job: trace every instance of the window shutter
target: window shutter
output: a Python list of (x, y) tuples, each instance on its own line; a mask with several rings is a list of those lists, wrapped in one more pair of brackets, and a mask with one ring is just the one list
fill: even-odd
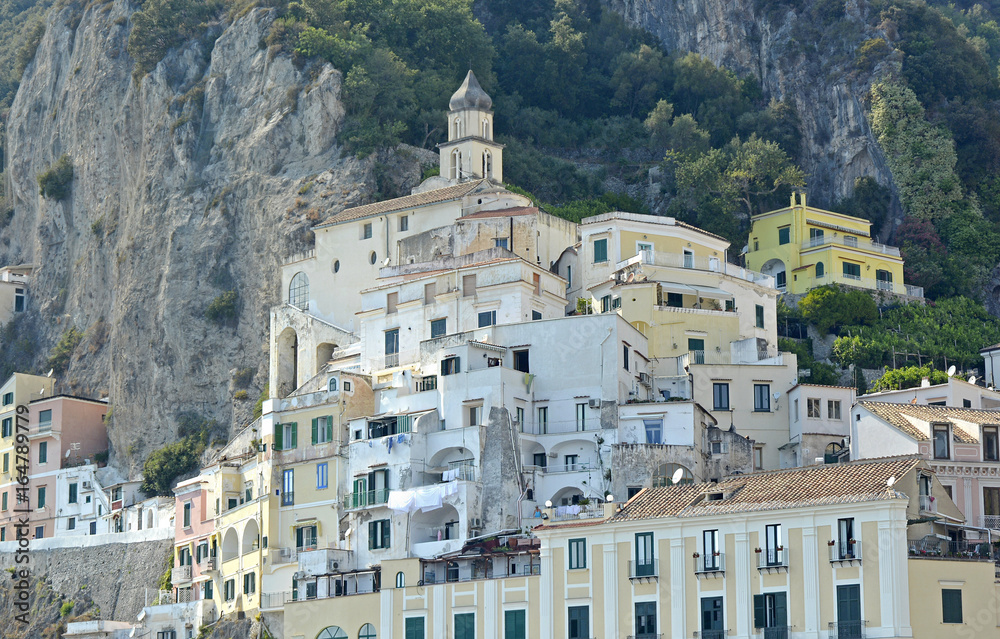
[(318, 418), (313, 418), (311, 421), (311, 434), (312, 438), (311, 443), (314, 445), (318, 443)]
[(775, 611), (775, 626), (787, 626), (787, 596), (785, 592), (774, 593)]
[(374, 549), (375, 547), (375, 539), (377, 532), (376, 522), (373, 521), (368, 523), (368, 531), (369, 535), (368, 546), (369, 550)]
[(290, 443), (289, 448), (293, 449), (297, 447), (297, 422), (291, 422), (291, 439)]
[(390, 536), (391, 532), (390, 521), (392, 520), (383, 520), (382, 531), (382, 548), (389, 548), (391, 539)]
[(754, 626), (756, 628), (764, 628), (766, 623), (765, 610), (765, 599), (764, 595), (753, 595), (753, 602)]
[(283, 436), (284, 424), (278, 423), (275, 427), (274, 446), (275, 450), (283, 450)]

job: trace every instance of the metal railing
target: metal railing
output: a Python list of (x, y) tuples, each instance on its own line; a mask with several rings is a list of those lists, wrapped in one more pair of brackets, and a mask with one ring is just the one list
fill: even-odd
[(285, 506), (294, 505), (294, 491), (284, 491), (281, 495), (280, 505)]
[(658, 578), (658, 560), (654, 559), (648, 559), (640, 561), (629, 560), (629, 579)]
[(565, 506), (560, 506), (552, 509), (552, 516), (553, 520), (558, 521), (574, 519), (585, 519), (602, 518), (605, 516), (604, 505), (597, 503), (590, 503), (585, 505)]
[(983, 515), (980, 519), (981, 526), (985, 528), (996, 529), (1000, 529), (1000, 515)]
[(803, 242), (801, 246), (803, 250), (819, 247), (826, 245), (835, 245), (862, 249), (896, 257), (900, 257), (900, 251), (898, 247), (891, 246), (878, 243), (848, 235), (841, 236), (841, 241), (839, 241), (831, 235), (822, 235), (824, 236), (811, 238)]
[(389, 489), (383, 489), (371, 490), (347, 493), (344, 498), (345, 507), (349, 509), (356, 509), (379, 505), (387, 503), (389, 494)]
[(788, 553), (786, 549), (782, 547), (780, 548), (766, 548), (761, 550), (757, 555), (758, 569), (779, 568), (788, 568)]
[(829, 635), (830, 639), (866, 639), (866, 631), (867, 621), (863, 620), (829, 622)]
[[(463, 572), (455, 566), (449, 568), (446, 564), (442, 563), (424, 565), (422, 581), (424, 585), (433, 585), (449, 583), (460, 583), (479, 580), (498, 579), (513, 577), (536, 576), (541, 574), (541, 565), (536, 563), (516, 565), (514, 570), (498, 569), (488, 565), (481, 572)], [(435, 566), (429, 570), (428, 566)]]
[(617, 263), (615, 269), (617, 271), (630, 266), (635, 266), (640, 264), (647, 265), (708, 271), (716, 273), (721, 273), (742, 280), (757, 283), (770, 288), (775, 288), (775, 281), (773, 276), (764, 274), (747, 269), (715, 257), (684, 255), (651, 251), (640, 251), (639, 254)]
[(934, 512), (936, 511), (935, 502), (934, 498), (929, 495), (918, 495), (919, 508), (921, 511)]
[(934, 558), (967, 560), (990, 561), (994, 559), (994, 552), (991, 545), (987, 542), (960, 540), (956, 541), (937, 539), (908, 540), (908, 552), (910, 557)]
[(725, 629), (713, 629), (711, 630), (705, 630), (697, 631), (693, 634), (696, 639), (726, 639), (729, 631)]
[(429, 376), (418, 379), (415, 386), (415, 392), (422, 392), (436, 390), (438, 386), (438, 380), (436, 375), (434, 376)]
[(695, 572), (699, 574), (721, 573), (725, 573), (725, 553), (719, 552), (715, 553), (701, 554), (696, 559)]
[(829, 546), (830, 552), (830, 562), (849, 561), (860, 561), (862, 557), (861, 542), (857, 540), (840, 540)]
[(759, 635), (761, 639), (788, 639), (790, 635), (791, 627), (786, 625), (784, 626), (773, 626), (759, 629), (760, 631)]
[(640, 633), (642, 634), (628, 635), (628, 639), (662, 639), (663, 635), (662, 633)]

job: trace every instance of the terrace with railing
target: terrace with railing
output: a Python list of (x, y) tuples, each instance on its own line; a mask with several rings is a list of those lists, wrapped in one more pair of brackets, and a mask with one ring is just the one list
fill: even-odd
[(745, 281), (752, 282), (770, 288), (775, 288), (775, 280), (773, 276), (756, 272), (734, 264), (729, 263), (717, 257), (697, 256), (686, 254), (665, 253), (645, 250), (634, 256), (616, 263), (615, 271), (620, 271), (627, 268), (636, 268), (642, 265), (705, 271), (717, 273)]
[(908, 540), (908, 556), (916, 558), (975, 561), (1000, 561), (1000, 555), (993, 548), (991, 544), (985, 541), (945, 540), (931, 537), (917, 540)]

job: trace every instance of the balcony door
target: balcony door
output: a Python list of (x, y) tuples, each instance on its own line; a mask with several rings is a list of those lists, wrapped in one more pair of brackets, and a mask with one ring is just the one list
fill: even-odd
[(996, 487), (983, 487), (983, 503), (984, 527), (994, 529), (1000, 528), (1000, 488)]
[(589, 639), (590, 635), (589, 630), (589, 606), (576, 606), (568, 608), (568, 619), (569, 639)]
[(639, 602), (635, 604), (635, 634), (636, 639), (655, 639), (657, 628), (656, 617), (656, 604), (653, 602)]
[(701, 601), (702, 630), (701, 637), (704, 639), (724, 639), (726, 635), (726, 630), (724, 625), (723, 604), (723, 597), (703, 597)]
[(863, 625), (861, 615), (860, 592), (860, 585), (855, 584), (837, 586), (837, 626), (836, 639), (860, 639), (863, 635), (862, 631)]

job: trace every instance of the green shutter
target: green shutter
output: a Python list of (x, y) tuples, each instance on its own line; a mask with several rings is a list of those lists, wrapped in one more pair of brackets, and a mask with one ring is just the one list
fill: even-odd
[(780, 627), (787, 626), (787, 595), (784, 591), (778, 593), (774, 593), (775, 611), (775, 625)]
[(943, 623), (954, 623), (959, 624), (963, 623), (962, 600), (962, 591), (958, 589), (942, 589), (942, 600), (943, 614), (942, 619)]
[(454, 633), (455, 639), (475, 639), (475, 617), (474, 613), (459, 613), (454, 616), (455, 633)]
[(293, 449), (297, 447), (297, 422), (291, 422), (291, 440), (289, 446), (290, 449)]
[(326, 442), (332, 442), (332, 434), (333, 430), (332, 427), (333, 419), (332, 415), (326, 417)]
[(504, 629), (504, 639), (526, 639), (525, 614), (525, 610), (511, 610), (505, 612)]
[(368, 546), (369, 550), (374, 549), (375, 547), (375, 538), (377, 531), (376, 522), (373, 521), (368, 523)]
[(274, 450), (283, 450), (283, 431), (284, 425), (280, 423), (275, 425), (274, 442)]
[(412, 617), (405, 619), (405, 639), (425, 639), (424, 622), (424, 617)]
[(762, 595), (753, 595), (754, 628), (764, 628), (766, 623), (765, 608), (765, 597)]
[(318, 443), (318, 418), (313, 418), (311, 421), (311, 443), (314, 445)]
[(391, 529), (390, 520), (383, 520), (382, 533), (382, 548), (389, 548), (391, 540)]

